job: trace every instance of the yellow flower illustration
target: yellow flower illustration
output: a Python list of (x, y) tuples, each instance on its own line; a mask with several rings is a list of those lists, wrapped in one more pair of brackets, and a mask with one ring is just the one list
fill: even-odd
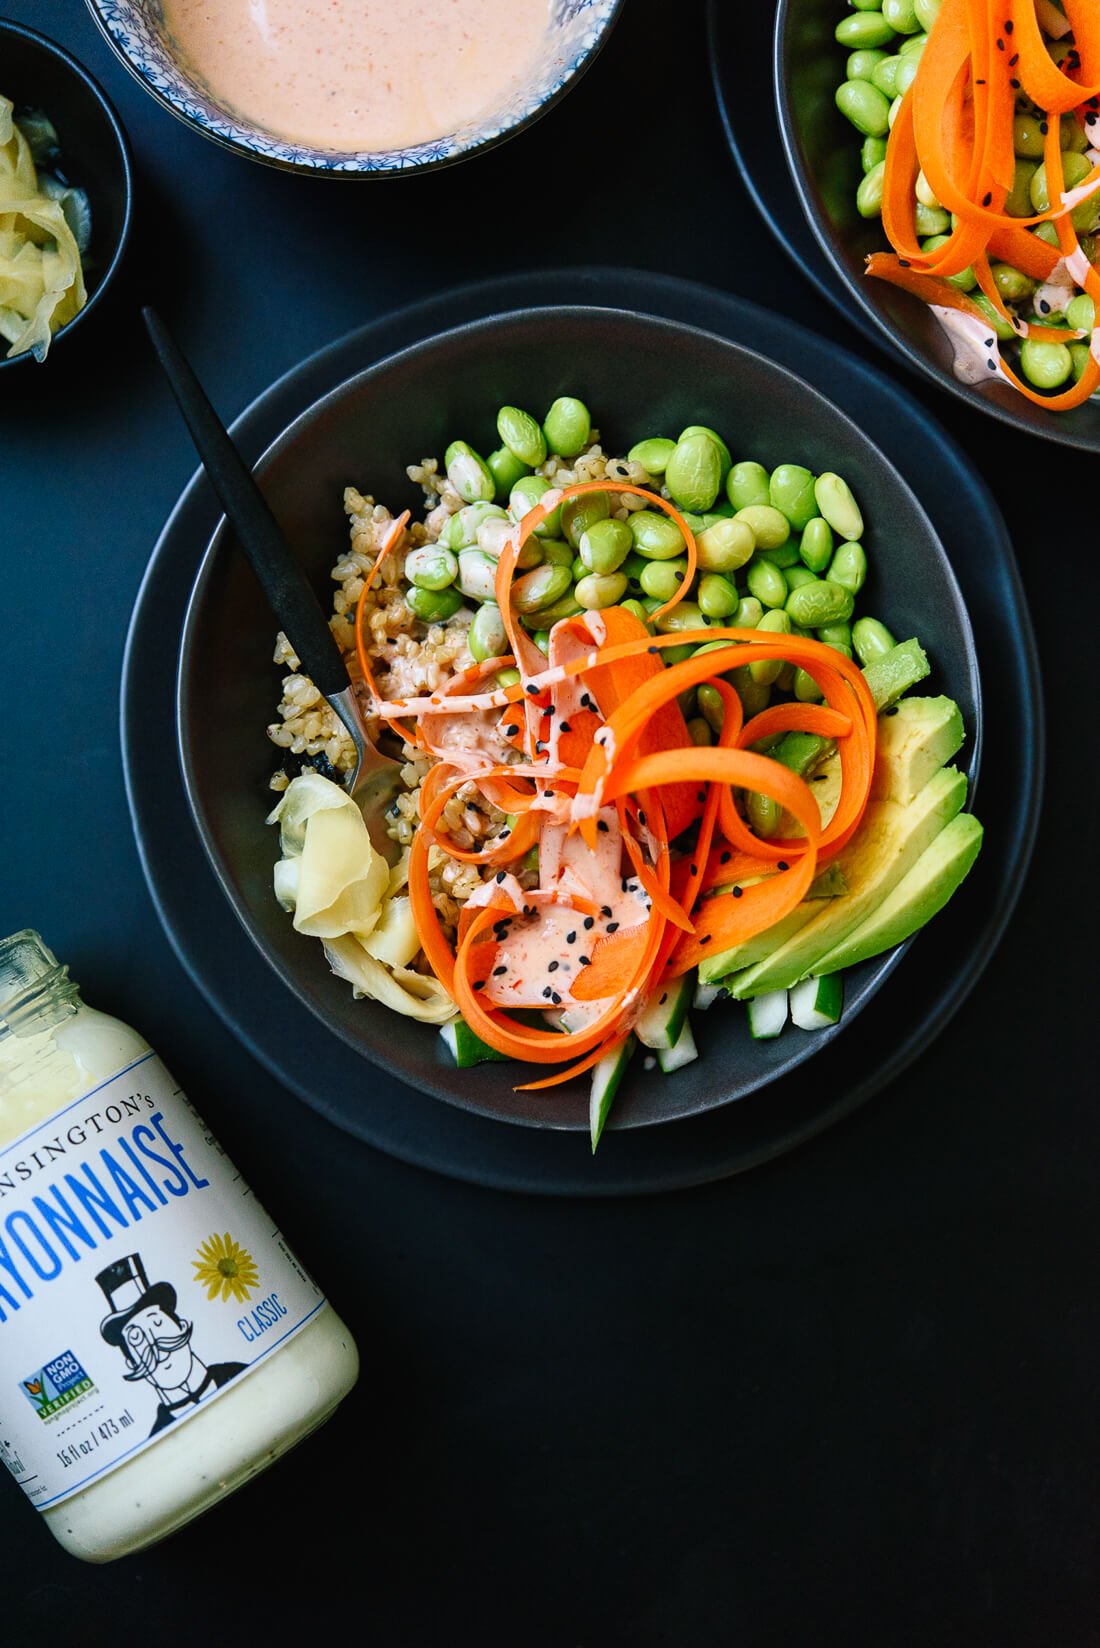
[(206, 1289), (208, 1299), (212, 1301), (220, 1296), (223, 1301), (234, 1300), (245, 1303), (250, 1297), (250, 1290), (258, 1286), (259, 1276), (257, 1267), (251, 1255), (227, 1233), (223, 1235), (213, 1234), (198, 1248), (199, 1259), (192, 1261), (196, 1274), (196, 1280)]

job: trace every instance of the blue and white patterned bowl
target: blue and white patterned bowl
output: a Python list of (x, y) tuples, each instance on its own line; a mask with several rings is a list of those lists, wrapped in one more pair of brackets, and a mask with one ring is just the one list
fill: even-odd
[(555, 0), (544, 46), (527, 83), (481, 122), (468, 124), (447, 135), (412, 146), (386, 150), (346, 152), (299, 145), (252, 124), (222, 106), (177, 58), (166, 30), (159, 0), (86, 0), (92, 14), (110, 44), (140, 83), (166, 108), (216, 142), (262, 163), (301, 173), (356, 177), (436, 169), (466, 158), (500, 142), (534, 122), (565, 94), (598, 54), (625, 0)]

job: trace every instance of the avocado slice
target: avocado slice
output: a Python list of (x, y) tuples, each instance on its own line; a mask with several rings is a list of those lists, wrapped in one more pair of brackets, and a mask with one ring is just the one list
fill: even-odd
[(868, 918), (814, 965), (815, 976), (834, 973), (892, 948), (915, 933), (946, 904), (973, 865), (982, 844), (983, 827), (971, 813), (960, 813), (946, 824), (909, 871)]
[(962, 746), (965, 734), (961, 711), (954, 700), (943, 696), (935, 698), (913, 697), (903, 699), (878, 720), (875, 769), (872, 795), (887, 795), (904, 805), (914, 799), (936, 771), (947, 764)]
[[(878, 798), (906, 803), (918, 792), (912, 789), (922, 771), (930, 778), (957, 749), (956, 735), (961, 743), (962, 717), (952, 699), (944, 698), (902, 699), (895, 714), (881, 714), (878, 720), (875, 784)], [(704, 984), (725, 980), (731, 974), (754, 966), (783, 948), (821, 909), (805, 900), (777, 924), (739, 945), (704, 958), (699, 965), (699, 981)], [(839, 787), (839, 756), (834, 753), (810, 782), (820, 796), (823, 816), (829, 816), (836, 800), (832, 790)], [(846, 876), (847, 859), (858, 844), (858, 839), (834, 862)]]
[(784, 943), (772, 948), (768, 956), (727, 981), (726, 988), (740, 1000), (768, 991), (790, 987), (815, 970), (820, 959), (834, 949), (882, 903), (951, 818), (961, 810), (968, 789), (965, 774), (951, 767), (940, 769), (906, 807), (886, 796), (871, 800), (858, 833), (840, 857), (849, 888), (847, 896), (830, 901)]

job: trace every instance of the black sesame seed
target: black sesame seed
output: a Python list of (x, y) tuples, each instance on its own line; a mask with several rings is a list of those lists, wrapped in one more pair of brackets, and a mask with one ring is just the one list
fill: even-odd
[(990, 348), (994, 346), (995, 341), (995, 337), (990, 337), (985, 340), (985, 347)]
[(607, 918), (610, 918), (613, 912), (611, 906), (603, 905), (600, 910), (600, 913)]
[(591, 916), (587, 916), (584, 920), (583, 925), (586, 930), (591, 930), (595, 924), (595, 918)]
[(698, 875), (698, 866), (694, 863), (690, 863), (690, 873), (693, 877)]
[(588, 956), (581, 955), (579, 958), (579, 966), (587, 966), (591, 964), (591, 960)]
[(493, 976), (502, 976), (507, 972), (507, 968), (505, 965), (501, 965), (493, 970)]
[(662, 1006), (666, 1004), (668, 997), (667, 992), (661, 995), (658, 1005)]
[(896, 706), (890, 706), (881, 713), (885, 716), (892, 716), (897, 715), (898, 711)]
[(647, 653), (654, 656), (658, 655), (660, 649), (655, 646), (651, 646), (647, 648)]
[(706, 799), (706, 792), (705, 789), (696, 792), (696, 798), (698, 802), (703, 803)]
[(1019, 90), (1021, 85), (1020, 79), (1012, 78), (1010, 81), (1010, 86), (1015, 90)]
[(1005, 44), (1003, 38), (998, 38), (996, 42), (997, 49), (1003, 52), (1005, 49)]
[(617, 921), (612, 921), (607, 923), (606, 931), (609, 934), (613, 933), (618, 930), (620, 923)]
[(982, 202), (983, 207), (987, 207), (991, 204), (992, 198), (992, 192), (987, 192), (984, 196)]
[(502, 883), (505, 878), (505, 872), (502, 870), (497, 872), (495, 879), (498, 885)]
[(602, 833), (607, 833), (610, 827), (606, 820), (598, 820), (597, 825), (597, 830)]
[(1048, 132), (1048, 122), (1044, 120), (1040, 122), (1040, 132), (1045, 136)]
[(637, 816), (639, 824), (643, 826), (646, 824), (646, 815), (643, 810), (639, 810)]
[(708, 934), (701, 936), (700, 940), (700, 944), (704, 945), (711, 942), (712, 936)]
[(724, 865), (731, 861), (732, 854), (728, 851), (724, 851), (720, 856), (719, 863)]
[(1009, 60), (1009, 67), (1015, 67), (1019, 61), (1019, 54), (1017, 53), (1012, 55)]
[(899, 259), (899, 266), (902, 267), (907, 268), (911, 266), (910, 260), (904, 259)]
[(503, 728), (503, 732), (506, 737), (513, 737), (518, 733), (519, 729), (517, 725), (512, 724)]
[(484, 981), (476, 981), (474, 985), (475, 991), (481, 991), (484, 987)]
[(1040, 311), (1044, 314), (1049, 314), (1051, 309), (1050, 303), (1044, 299), (1040, 299), (1039, 304)]
[(743, 889), (738, 886), (734, 886), (732, 893), (734, 898), (740, 898), (743, 894)]
[(548, 965), (548, 972), (552, 972), (558, 970), (559, 966), (559, 962), (557, 960), (553, 960)]
[(563, 720), (560, 724), (560, 733), (568, 733), (572, 730), (571, 725), (568, 721)]
[(528, 683), (525, 689), (528, 694), (532, 696), (538, 696), (540, 690), (534, 683)]
[(995, 372), (997, 371), (997, 364), (994, 360), (987, 361), (987, 366), (990, 371)]
[(779, 861), (776, 868), (781, 872), (785, 872), (789, 870), (789, 864), (785, 861)]
[(562, 996), (556, 992), (551, 992), (551, 999), (554, 1005), (561, 1005)]
[(1004, 22), (1004, 29), (1006, 34), (1011, 34), (1014, 29), (1014, 23), (1010, 18)]
[(550, 999), (553, 994), (551, 989), (548, 985), (542, 992), (544, 999)]
[(577, 932), (574, 930), (566, 935), (566, 943), (572, 944), (576, 942), (577, 936)]

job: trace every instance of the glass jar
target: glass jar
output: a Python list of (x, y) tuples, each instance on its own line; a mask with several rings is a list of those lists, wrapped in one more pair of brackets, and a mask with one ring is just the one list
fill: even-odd
[(354, 1341), (146, 1041), (130, 1027), (85, 1005), (76, 986), (37, 934), (28, 930), (0, 942), (0, 1456), (66, 1550), (100, 1563), (145, 1548), (180, 1527), (276, 1459), (330, 1416), (357, 1379), (358, 1357)]

